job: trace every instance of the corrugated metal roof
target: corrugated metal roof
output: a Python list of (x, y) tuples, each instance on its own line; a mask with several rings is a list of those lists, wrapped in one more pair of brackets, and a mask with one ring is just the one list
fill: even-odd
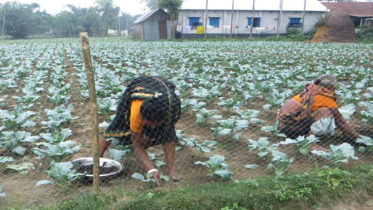
[[(256, 0), (255, 3), (254, 9), (258, 11), (258, 10), (267, 11), (280, 11), (280, 0)], [(232, 0), (208, 0), (208, 10), (232, 10)], [(180, 10), (206, 10), (206, 0), (185, 0)], [(304, 0), (283, 0), (283, 11), (303, 11), (304, 7)], [(307, 0), (306, 7), (306, 11), (318, 11), (322, 12), (326, 11), (326, 7), (319, 2), (320, 1), (314, 0)], [(252, 10), (253, 0), (234, 0), (234, 10)]]
[(164, 11), (161, 9), (157, 9), (155, 10), (154, 10), (147, 12), (146, 13), (142, 15), (137, 19), (136, 20), (133, 24), (137, 24), (142, 22), (144, 21), (149, 17), (155, 13), (159, 10), (160, 10)]
[(327, 2), (323, 2), (321, 3), (330, 10), (334, 9), (335, 8), (340, 8), (346, 13), (351, 16), (362, 17), (373, 17), (373, 3), (371, 2)]

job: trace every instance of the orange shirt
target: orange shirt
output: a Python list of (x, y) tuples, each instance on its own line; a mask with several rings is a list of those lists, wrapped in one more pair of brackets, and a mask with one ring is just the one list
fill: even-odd
[(144, 100), (134, 100), (131, 105), (130, 120), (130, 128), (132, 132), (141, 132), (142, 128), (144, 124), (144, 120), (141, 116), (140, 112), (140, 108)]
[[(314, 103), (311, 109), (314, 110), (315, 110), (326, 107), (327, 108), (338, 108), (338, 106), (335, 100), (331, 98), (321, 95), (316, 95), (315, 98)], [(301, 101), (300, 94), (297, 95), (292, 98), (294, 99), (300, 103), (301, 103)]]

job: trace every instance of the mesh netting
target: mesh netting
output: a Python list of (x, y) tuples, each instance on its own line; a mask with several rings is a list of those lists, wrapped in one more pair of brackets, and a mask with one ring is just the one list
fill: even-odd
[[(290, 172), (305, 172), (324, 166), (356, 165), (371, 162), (373, 105), (371, 101), (373, 92), (371, 75), (372, 67), (372, 46), (351, 44), (322, 44), (263, 42), (137, 42), (120, 39), (90, 39), (99, 114), (100, 141), (109, 148), (102, 153), (101, 170), (102, 175), (119, 172), (116, 176), (104, 176), (101, 180), (100, 191), (107, 192), (118, 186), (127, 190), (146, 190), (155, 186), (153, 180), (159, 174), (160, 188), (165, 190), (199, 184), (258, 178), (272, 174), (283, 176)], [(28, 206), (53, 203), (77, 196), (80, 192), (92, 194), (92, 177), (84, 177), (84, 172), (90, 173), (92, 163), (86, 158), (92, 158), (92, 134), (88, 87), (80, 45), (76, 40), (60, 40), (55, 42), (3, 43), (0, 49), (0, 133), (0, 185), (1, 189), (0, 208), (11, 206)], [(336, 98), (315, 96), (310, 108), (310, 113), (323, 108), (331, 108), (306, 122), (301, 132), (291, 138), (285, 137), (295, 131), (279, 132), (278, 112), (290, 100), (294, 105), (288, 107), (296, 113), (300, 105), (301, 95), (307, 83), (313, 84), (315, 78), (324, 73), (333, 75), (337, 81)], [(294, 122), (288, 121), (287, 125), (294, 130)], [(354, 131), (360, 134), (357, 142)]]

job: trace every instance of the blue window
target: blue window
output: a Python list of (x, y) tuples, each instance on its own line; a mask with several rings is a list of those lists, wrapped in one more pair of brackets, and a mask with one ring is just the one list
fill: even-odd
[(290, 23), (289, 21), (288, 27), (300, 27), (302, 25), (301, 20), (301, 18), (290, 18)]
[(219, 17), (210, 17), (210, 24), (208, 25), (212, 26), (217, 27), (219, 26)]
[(259, 17), (254, 17), (253, 20), (253, 25), (252, 22), (252, 18), (248, 18), (248, 26), (256, 27), (260, 27), (261, 18)]
[(197, 17), (189, 17), (189, 26), (198, 26), (199, 24), (199, 19), (201, 18)]

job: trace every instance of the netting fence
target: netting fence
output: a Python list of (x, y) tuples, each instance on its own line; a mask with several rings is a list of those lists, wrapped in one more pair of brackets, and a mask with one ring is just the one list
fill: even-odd
[[(342, 164), (356, 165), (371, 162), (373, 109), (372, 68), (372, 45), (346, 44), (322, 44), (267, 42), (137, 42), (124, 39), (90, 39), (98, 108), (99, 136), (101, 141), (105, 132), (107, 141), (112, 141), (100, 162), (103, 174), (118, 172), (118, 162), (124, 169), (117, 177), (102, 178), (99, 188), (103, 193), (115, 187), (122, 187), (128, 190), (143, 189), (149, 179), (153, 179), (158, 175), (154, 171), (147, 177), (147, 172), (153, 168), (158, 170), (160, 186), (169, 189), (197, 184), (253, 179), (271, 174), (283, 176), (290, 172), (306, 172), (325, 165), (336, 167)], [(92, 179), (84, 177), (84, 171), (92, 173), (91, 161), (75, 163), (79, 158), (92, 158), (92, 119), (89, 104), (89, 93), (81, 46), (78, 38), (53, 41), (4, 42), (0, 46), (0, 119), (0, 208), (53, 203), (73, 197), (81, 192), (92, 193)], [(327, 137), (305, 136), (291, 139), (278, 132), (277, 114), (285, 102), (301, 92), (320, 75), (325, 73), (334, 75), (337, 81), (336, 100), (340, 112), (352, 128), (360, 134), (358, 142), (336, 125), (335, 134)], [(163, 98), (161, 107), (167, 107), (167, 114), (157, 120), (144, 116), (141, 104), (134, 105), (133, 100), (142, 103), (153, 97)], [(135, 85), (128, 86), (133, 79), (144, 76), (160, 76), (161, 80), (138, 80)], [(116, 130), (108, 132), (108, 127), (118, 115), (122, 115)], [(132, 102), (124, 101), (127, 106), (119, 108), (126, 90)], [(162, 115), (161, 108), (146, 112), (154, 115)], [(128, 140), (127, 132), (137, 135)], [(142, 126), (129, 125), (128, 122), (135, 122)]]

